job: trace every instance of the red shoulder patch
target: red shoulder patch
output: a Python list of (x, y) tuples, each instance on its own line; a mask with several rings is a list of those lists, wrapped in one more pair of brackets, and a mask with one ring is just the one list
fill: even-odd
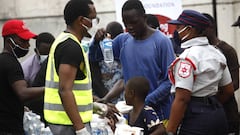
[(190, 76), (192, 68), (191, 64), (190, 64), (186, 62), (180, 62), (180, 66), (178, 70), (178, 75), (183, 78), (186, 78)]

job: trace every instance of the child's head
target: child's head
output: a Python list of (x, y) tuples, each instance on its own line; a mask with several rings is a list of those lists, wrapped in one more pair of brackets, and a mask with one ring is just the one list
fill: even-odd
[(150, 85), (147, 79), (143, 77), (134, 77), (130, 79), (129, 79), (126, 84), (125, 89), (125, 96), (126, 104), (131, 105), (133, 105), (134, 101), (134, 99), (139, 99), (136, 101), (144, 101), (147, 95), (150, 88)]

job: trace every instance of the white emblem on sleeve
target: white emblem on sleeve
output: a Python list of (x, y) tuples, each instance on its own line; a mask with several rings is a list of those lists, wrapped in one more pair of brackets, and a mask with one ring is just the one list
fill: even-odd
[(180, 65), (178, 72), (178, 75), (183, 78), (186, 78), (190, 76), (192, 67), (191, 64), (185, 62), (181, 62)]

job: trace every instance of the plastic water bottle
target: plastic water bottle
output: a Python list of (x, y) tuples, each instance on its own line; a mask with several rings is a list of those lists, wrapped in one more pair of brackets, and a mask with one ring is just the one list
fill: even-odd
[(100, 122), (102, 123), (99, 123), (99, 126), (101, 130), (101, 135), (108, 135), (108, 128), (107, 130), (106, 126), (104, 122)]
[(83, 37), (82, 41), (81, 39), (81, 44), (86, 54), (87, 52), (88, 54), (89, 48), (89, 44), (90, 46), (91, 39), (86, 37)]
[(107, 33), (107, 35), (100, 44), (101, 44), (103, 56), (104, 58), (104, 62), (108, 64), (113, 63), (114, 59), (112, 47), (112, 42), (111, 35)]
[(102, 132), (100, 128), (99, 127), (98, 123), (94, 122), (92, 124), (91, 122), (92, 134), (93, 135), (101, 135)]
[(92, 135), (110, 135), (108, 133), (108, 129), (105, 127), (109, 126), (107, 125), (106, 124), (103, 120), (102, 122), (103, 118), (102, 120), (92, 121), (91, 124), (92, 131)]

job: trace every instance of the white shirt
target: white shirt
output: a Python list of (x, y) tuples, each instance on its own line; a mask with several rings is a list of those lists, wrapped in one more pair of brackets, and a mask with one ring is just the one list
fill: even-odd
[(40, 61), (37, 54), (36, 54), (29, 56), (26, 60), (21, 63), (22, 68), (24, 73), (24, 77), (27, 82), (28, 82), (29, 86), (31, 86), (41, 66)]
[(200, 97), (211, 96), (216, 94), (219, 86), (224, 86), (232, 82), (228, 67), (227, 66), (225, 56), (217, 49), (213, 45), (209, 45), (208, 41), (206, 37), (198, 37), (187, 41), (182, 44), (182, 48), (186, 48), (184, 52), (179, 56), (180, 60), (176, 62), (173, 66), (173, 75), (176, 83), (172, 85), (171, 92), (175, 92), (175, 88), (177, 87), (181, 88), (186, 89), (192, 92), (192, 96)]

